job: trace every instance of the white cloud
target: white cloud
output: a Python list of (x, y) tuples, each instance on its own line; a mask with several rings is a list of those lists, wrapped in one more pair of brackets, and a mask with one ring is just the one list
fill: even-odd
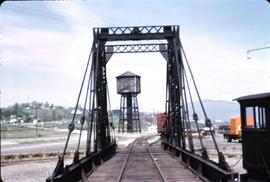
[[(16, 21), (22, 21), (22, 16), (7, 16), (12, 19), (12, 24), (7, 23), (3, 25), (8, 31), (4, 31), (2, 35), (2, 69), (3, 76), (1, 81), (3, 85), (2, 92), (2, 105), (9, 105), (15, 102), (25, 102), (27, 97), (30, 95), (32, 99), (40, 100), (43, 101), (48, 100), (57, 104), (63, 104), (64, 100), (67, 104), (74, 105), (79, 87), (91, 47), (92, 41), (92, 30), (90, 27), (80, 26), (71, 23), (71, 29), (63, 32), (55, 31), (52, 29), (40, 29), (34, 25), (32, 30), (26, 27), (15, 27)], [(72, 13), (68, 16), (73, 16), (75, 12), (80, 12), (80, 10), (74, 11), (76, 10), (75, 5), (69, 4), (68, 9), (63, 8), (66, 12), (63, 16), (67, 16), (67, 12)], [(31, 72), (39, 73), (38, 74), (28, 77)], [(50, 75), (54, 75), (54, 79), (52, 80)], [(70, 93), (74, 93), (72, 97), (70, 97)], [(78, 18), (79, 14), (75, 13)]]
[[(69, 105), (74, 105), (77, 95), (92, 42), (92, 27), (103, 24), (101, 17), (82, 3), (66, 1), (64, 2), (47, 2), (53, 13), (65, 17), (70, 26), (68, 30), (62, 32), (45, 29), (31, 29), (24, 27), (16, 27), (16, 22), (21, 21), (23, 17), (13, 17), (12, 24), (8, 24), (10, 30), (2, 34), (3, 39), (2, 44), (3, 49), (2, 53), (3, 75), (2, 104), (6, 105), (14, 103), (15, 101), (24, 102), (29, 95), (31, 99), (43, 101), (47, 100), (56, 104)], [(269, 54), (265, 53), (256, 54), (252, 54), (253, 58), (250, 60), (246, 60), (246, 51), (249, 47), (239, 44), (233, 40), (225, 40), (222, 38), (217, 39), (210, 35), (204, 35), (199, 33), (190, 35), (186, 33), (181, 35), (182, 40), (197, 83), (201, 94), (202, 98), (223, 100), (222, 99), (230, 100), (241, 95), (270, 91), (270, 61), (268, 60)], [(155, 54), (137, 54), (123, 55), (115, 54), (110, 61), (107, 68), (108, 74), (107, 73), (113, 109), (119, 107), (120, 96), (116, 94), (116, 82), (115, 77), (128, 70), (142, 76), (142, 93), (138, 96), (141, 109), (151, 111), (154, 109), (162, 111), (165, 106), (165, 94), (166, 64), (161, 55)], [(26, 78), (27, 75), (19, 75), (14, 72), (15, 68), (20, 70), (20, 74), (31, 70), (40, 75), (33, 75), (32, 78)], [(81, 25), (87, 22), (81, 20), (86, 20), (90, 22), (90, 26)], [(54, 74), (54, 78), (48, 77), (49, 74)], [(4, 77), (7, 75), (12, 75), (15, 77)], [(82, 24), (75, 24), (79, 22)]]
[(249, 60), (246, 59), (246, 50), (248, 49), (246, 45), (240, 45), (232, 40), (222, 40), (224, 39), (217, 40), (210, 36), (206, 37), (200, 37), (192, 35), (194, 36), (189, 36), (183, 40), (186, 51), (196, 79), (203, 96), (206, 98), (219, 99), (231, 100), (236, 97), (247, 94), (251, 94), (265, 92), (269, 92), (270, 88), (270, 62), (265, 58), (270, 56), (266, 51), (263, 57), (259, 57)]

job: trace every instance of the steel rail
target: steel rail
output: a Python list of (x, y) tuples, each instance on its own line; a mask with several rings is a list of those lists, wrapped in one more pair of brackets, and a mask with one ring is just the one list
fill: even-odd
[(125, 168), (126, 170), (127, 162), (128, 160), (134, 144), (137, 140), (136, 138), (132, 143), (129, 150), (124, 162), (124, 163), (121, 169), (120, 174), (117, 180), (119, 182), (121, 182), (122, 179), (124, 174)]
[(144, 139), (145, 143), (144, 143), (149, 154), (153, 162), (154, 163), (157, 170), (161, 179), (163, 182), (167, 182), (167, 181), (164, 175), (159, 166), (155, 160), (153, 155), (148, 146), (145, 140)]
[[(58, 156), (63, 154), (62, 153), (56, 152), (43, 152), (45, 153), (40, 152), (38, 153), (21, 153), (15, 154), (1, 155), (1, 165), (15, 163), (27, 162), (34, 161), (54, 160), (58, 159)], [(72, 158), (74, 155), (76, 151), (66, 151), (65, 157), (70, 158)], [(82, 150), (78, 152), (80, 155), (84, 155), (85, 153), (86, 152)]]
[[(143, 140), (146, 147), (148, 153), (154, 165), (154, 167), (155, 167), (162, 182), (167, 182), (165, 177), (160, 168), (155, 160), (153, 155), (150, 150), (146, 142), (146, 141), (145, 137)], [(120, 182), (121, 182), (124, 175), (124, 173), (126, 169), (127, 164), (132, 150), (135, 142), (137, 142), (138, 139), (135, 139), (131, 145), (126, 158), (123, 165), (119, 176), (117, 181)]]

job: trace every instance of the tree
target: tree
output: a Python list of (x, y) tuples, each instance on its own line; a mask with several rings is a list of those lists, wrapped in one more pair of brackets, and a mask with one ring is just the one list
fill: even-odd
[(24, 114), (24, 120), (26, 123), (30, 123), (31, 120), (30, 115), (30, 114), (26, 112), (22, 113)]
[(49, 102), (46, 101), (44, 105), (45, 108), (49, 108), (50, 105)]
[(18, 117), (22, 115), (22, 106), (17, 103), (14, 104), (14, 105), (7, 109), (11, 110), (10, 111), (11, 116), (12, 115), (16, 115), (16, 117)]

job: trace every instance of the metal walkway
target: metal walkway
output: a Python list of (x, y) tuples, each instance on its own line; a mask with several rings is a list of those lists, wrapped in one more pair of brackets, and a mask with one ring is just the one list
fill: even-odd
[(129, 148), (118, 150), (116, 155), (110, 160), (106, 162), (95, 170), (88, 179), (88, 181), (109, 181), (113, 182), (124, 181), (141, 181), (154, 182), (160, 181), (173, 182), (186, 181), (184, 182), (193, 181), (191, 182), (201, 181), (198, 177), (194, 175), (191, 171), (186, 168), (177, 160), (171, 156), (165, 151), (160, 147), (160, 142), (152, 146), (147, 143), (144, 138), (140, 138), (134, 141), (134, 142)]

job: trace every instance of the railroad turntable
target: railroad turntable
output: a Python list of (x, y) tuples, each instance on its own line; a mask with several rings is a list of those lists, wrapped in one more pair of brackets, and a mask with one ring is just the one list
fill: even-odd
[[(180, 28), (176, 25), (167, 25), (165, 26), (144, 26), (122, 27), (112, 27), (94, 28), (93, 33), (94, 39), (79, 92), (74, 115), (68, 127), (69, 131), (63, 151), (59, 158), (58, 162), (52, 175), (47, 178), (47, 182), (69, 181), (71, 182), (85, 180), (95, 174), (95, 169), (101, 170), (105, 161), (110, 160), (118, 160), (122, 161), (110, 170), (116, 170), (121, 168), (121, 176), (115, 181), (141, 181), (140, 176), (144, 177), (143, 181), (147, 180), (158, 181), (156, 180), (165, 181), (171, 178), (179, 182), (177, 174), (172, 171), (176, 171), (185, 177), (191, 177), (192, 181), (199, 179), (206, 181), (231, 181), (238, 178), (238, 174), (231, 170), (217, 144), (212, 127), (212, 122), (208, 117), (195, 82), (186, 54), (179, 36)], [(166, 121), (164, 127), (159, 148), (159, 153), (165, 154), (161, 149), (169, 151), (171, 155), (177, 158), (183, 165), (178, 162), (176, 168), (170, 158), (155, 157), (145, 140), (141, 139), (136, 140), (124, 158), (124, 167), (119, 167), (123, 162), (123, 158), (119, 157), (120, 153), (116, 150), (117, 146), (115, 138), (112, 134), (114, 129), (110, 115), (110, 106), (107, 81), (106, 66), (113, 54), (124, 53), (150, 53), (153, 52), (160, 52), (166, 62), (166, 86), (165, 115)], [(80, 101), (84, 105), (80, 122), (80, 131), (77, 148), (75, 152), (73, 161), (70, 165), (65, 163), (65, 157), (70, 139), (75, 126), (75, 119)], [(198, 120), (205, 120), (205, 125), (209, 128), (210, 136), (217, 154), (218, 158), (217, 162), (210, 160), (207, 153), (202, 136), (198, 127)], [(191, 128), (191, 121), (196, 123), (199, 140), (199, 146), (194, 146)], [(87, 133), (85, 152), (81, 156), (81, 138), (84, 125), (86, 125)], [(193, 104), (195, 97), (199, 100), (201, 108), (203, 112), (203, 118), (199, 118)], [(192, 109), (189, 111), (188, 102), (192, 103)], [(199, 148), (199, 152), (195, 153), (195, 149)], [(194, 98), (192, 93), (196, 93)], [(167, 154), (159, 156), (169, 156)]]

